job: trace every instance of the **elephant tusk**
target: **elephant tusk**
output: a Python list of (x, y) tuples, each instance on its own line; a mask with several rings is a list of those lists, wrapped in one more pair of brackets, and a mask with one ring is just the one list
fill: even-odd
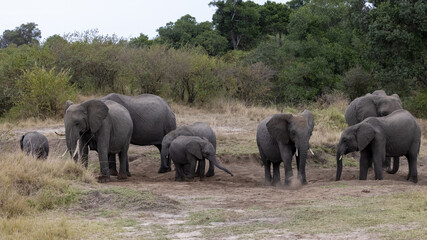
[(309, 148), (310, 151), (313, 156), (315, 155), (311, 148)]
[(298, 149), (296, 149), (295, 156), (298, 157)]
[(343, 155), (341, 155), (339, 159), (339, 161), (342, 161), (343, 157)]
[(74, 158), (78, 152), (79, 148), (79, 143), (80, 139), (78, 140), (77, 141), (77, 146), (75, 152), (74, 152), (72, 157)]

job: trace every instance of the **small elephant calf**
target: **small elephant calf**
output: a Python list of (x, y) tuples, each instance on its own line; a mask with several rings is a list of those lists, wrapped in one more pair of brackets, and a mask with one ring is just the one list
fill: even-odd
[(49, 146), (48, 139), (42, 134), (38, 132), (34, 131), (35, 132), (30, 132), (26, 133), (22, 136), (20, 140), (20, 144), (21, 150), (25, 152), (27, 155), (31, 154), (32, 156), (37, 158), (40, 159), (40, 158), (47, 159), (49, 152)]
[(217, 167), (224, 171), (233, 176), (233, 174), (227, 169), (219, 165), (216, 159), (215, 148), (206, 138), (202, 138), (194, 136), (179, 136), (172, 141), (170, 145), (169, 151), (170, 157), (174, 163), (176, 172), (175, 179), (177, 181), (182, 181), (188, 179), (193, 179), (195, 171), (196, 166), (196, 162), (199, 161), (199, 168), (200, 180), (203, 180), (205, 173), (204, 174), (205, 166), (205, 159), (207, 159)]

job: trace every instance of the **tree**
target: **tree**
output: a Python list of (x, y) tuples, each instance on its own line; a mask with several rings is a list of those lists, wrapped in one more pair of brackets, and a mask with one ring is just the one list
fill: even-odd
[(218, 31), (214, 30), (211, 22), (205, 22), (197, 23), (196, 19), (190, 15), (187, 14), (179, 19), (174, 23), (170, 22), (164, 27), (160, 27), (157, 31), (158, 31), (160, 40), (158, 41), (168, 44), (176, 49), (180, 48), (184, 46), (200, 46), (204, 48), (209, 55), (217, 55), (224, 52), (227, 47), (227, 39), (220, 35)]
[(277, 3), (268, 1), (260, 8), (260, 25), (263, 33), (270, 34), (274, 34), (275, 38), (279, 35), (279, 41), (280, 47), (282, 44), (282, 34), (285, 34), (289, 20), (290, 10), (287, 5), (281, 3)]
[(129, 45), (132, 47), (138, 47), (151, 46), (153, 42), (152, 40), (149, 40), (148, 36), (144, 34), (141, 33), (139, 37), (131, 38), (129, 41)]
[(4, 48), (10, 45), (11, 44), (15, 44), (18, 46), (25, 44), (30, 44), (32, 43), (39, 44), (39, 40), (41, 39), (41, 31), (37, 28), (37, 24), (36, 24), (32, 22), (25, 24), (21, 24), (21, 26), (17, 27), (13, 30), (5, 30), (3, 33), (2, 37), (0, 39), (0, 48)]
[(296, 10), (310, 2), (310, 0), (291, 0), (286, 3), (290, 8)]
[(225, 37), (231, 42), (232, 48), (236, 50), (240, 47), (248, 49), (254, 46), (260, 34), (259, 20), (260, 16), (257, 4), (251, 1), (233, 0), (225, 0), (220, 1), (212, 1), (208, 5), (217, 7), (217, 9), (213, 16), (213, 23), (215, 27), (220, 33), (221, 35)]

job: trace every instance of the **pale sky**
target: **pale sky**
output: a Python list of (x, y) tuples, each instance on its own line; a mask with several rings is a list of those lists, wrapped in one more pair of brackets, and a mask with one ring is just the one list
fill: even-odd
[[(98, 29), (100, 35), (115, 35), (125, 38), (137, 37), (141, 33), (148, 35), (150, 39), (157, 36), (156, 30), (160, 27), (164, 26), (169, 22), (174, 22), (181, 17), (188, 14), (196, 18), (197, 23), (205, 21), (211, 21), (216, 8), (208, 5), (211, 0), (67, 0), (21, 0), (13, 1), (2, 1), (0, 11), (0, 35), (6, 30), (12, 30), (24, 23), (33, 22), (37, 24), (42, 34), (42, 39), (45, 39), (52, 35), (57, 34), (61, 36), (67, 33), (72, 33), (76, 31), (81, 32), (92, 29)], [(258, 4), (263, 5), (267, 0), (252, 0)], [(286, 0), (272, 0), (276, 2), (286, 3)]]

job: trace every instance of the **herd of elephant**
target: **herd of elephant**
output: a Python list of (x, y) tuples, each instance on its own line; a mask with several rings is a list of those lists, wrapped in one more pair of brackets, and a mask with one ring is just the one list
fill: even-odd
[[(205, 177), (214, 176), (215, 166), (233, 176), (229, 170), (218, 164), (216, 157), (216, 135), (209, 125), (199, 122), (177, 127), (174, 113), (165, 100), (158, 96), (150, 94), (144, 94), (137, 96), (128, 96), (112, 93), (102, 98), (94, 99), (78, 104), (67, 101), (64, 119), (67, 150), (76, 162), (80, 160), (84, 166), (88, 166), (88, 149), (98, 151), (100, 167), (99, 182), (109, 182), (112, 175), (120, 179), (125, 179), (130, 176), (128, 156), (129, 145), (133, 144), (142, 146), (153, 145), (159, 149), (161, 157), (160, 173), (171, 171), (171, 160), (175, 166), (175, 181), (192, 180), (196, 175), (202, 180), (205, 176), (205, 159), (209, 160), (209, 168)], [(360, 180), (366, 180), (368, 169), (373, 164), (376, 179), (382, 180), (383, 166), (390, 173), (396, 173), (399, 167), (399, 157), (404, 156), (408, 159), (409, 171), (407, 179), (415, 183), (418, 181), (417, 172), (417, 157), (420, 148), (421, 130), (416, 120), (408, 111), (404, 110), (398, 95), (394, 94), (389, 97), (382, 89), (355, 99), (349, 105), (345, 112), (345, 118), (349, 126), (342, 134), (337, 147), (337, 167), (336, 180), (340, 180), (342, 169), (342, 155), (360, 150)], [(280, 185), (280, 166), (283, 161), (285, 172), (284, 185), (291, 184), (292, 170), (292, 160), (295, 155), (299, 181), (303, 184), (307, 183), (305, 168), (310, 139), (315, 124), (313, 114), (305, 109), (300, 115), (284, 113), (271, 115), (260, 122), (257, 129), (256, 140), (260, 155), (265, 171), (265, 185)], [(22, 150), (39, 158), (47, 158), (49, 150), (48, 139), (38, 132), (29, 132), (22, 136), (20, 143)], [(119, 159), (119, 172), (116, 168), (116, 153)], [(390, 157), (393, 157), (393, 167), (390, 166)]]

